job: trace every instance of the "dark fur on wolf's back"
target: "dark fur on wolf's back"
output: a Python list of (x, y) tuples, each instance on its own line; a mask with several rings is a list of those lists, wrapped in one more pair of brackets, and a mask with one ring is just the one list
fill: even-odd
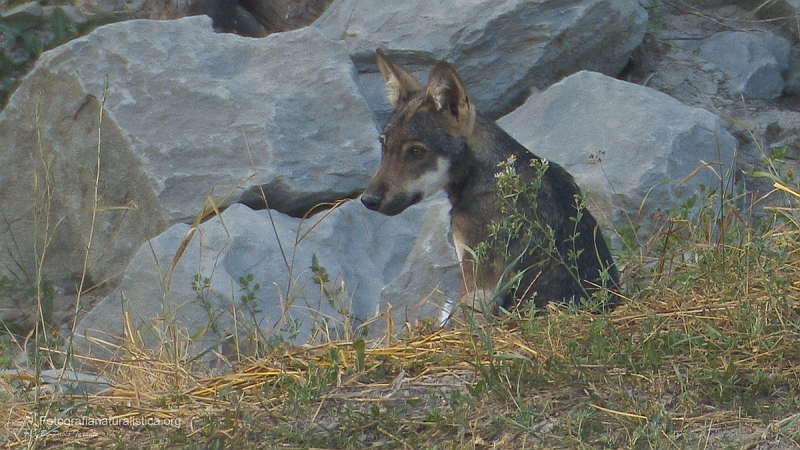
[[(493, 122), (476, 111), (457, 72), (447, 62), (440, 62), (433, 68), (427, 87), (423, 88), (417, 80), (378, 51), (377, 62), (386, 82), (388, 98), (395, 109), (381, 135), (382, 161), (362, 197), (363, 204), (370, 209), (389, 215), (399, 214), (408, 207), (443, 189), (452, 203), (451, 229), (464, 276), (464, 291), (475, 289), (494, 290), (506, 267), (515, 257), (524, 253), (516, 268), (527, 269), (517, 289), (502, 299), (502, 306), (508, 309), (532, 297), (537, 307), (551, 301), (572, 301), (587, 297), (601, 285), (601, 274), (604, 269), (609, 277), (605, 287), (615, 291), (619, 284), (617, 269), (597, 222), (586, 208), (578, 209), (575, 199), (581, 200), (581, 193), (572, 176), (559, 165), (549, 161), (536, 196), (536, 212), (523, 204), (521, 211), (527, 217), (536, 217), (544, 226), (528, 229), (531, 240), (516, 239), (511, 242), (507, 254), (495, 251), (476, 264), (463, 246), (474, 249), (490, 237), (490, 223), (503, 217), (496, 188), (499, 164), (512, 160), (515, 172), (524, 180), (530, 180), (539, 175), (530, 160), (540, 160)], [(544, 230), (552, 228), (557, 255), (529, 245), (547, 240)], [(570, 250), (579, 250), (577, 259), (570, 256)], [(618, 301), (617, 296), (612, 294), (612, 302)]]

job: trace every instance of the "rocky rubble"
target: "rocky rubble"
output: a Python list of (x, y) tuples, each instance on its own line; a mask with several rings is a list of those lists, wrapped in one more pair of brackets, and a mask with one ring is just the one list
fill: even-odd
[[(320, 333), (347, 334), (345, 323), (363, 323), (390, 310), (394, 325), (426, 317), (437, 320), (458, 292), (457, 268), (446, 228), (446, 201), (438, 199), (393, 218), (380, 217), (353, 201), (301, 221), (299, 217), (314, 204), (357, 196), (379, 161), (378, 132), (389, 110), (372, 55), (378, 46), (424, 81), (435, 59), (446, 58), (459, 69), (476, 103), (532, 151), (567, 167), (589, 194), (591, 210), (608, 231), (630, 226), (644, 236), (654, 231), (690, 194), (736, 180), (751, 189), (769, 188), (748, 176), (771, 149), (783, 148), (796, 159), (798, 119), (793, 96), (799, 93), (796, 36), (786, 19), (765, 21), (754, 14), (776, 14), (773, 9), (754, 11), (722, 2), (701, 10), (665, 2), (642, 5), (630, 0), (587, 0), (569, 4), (532, 1), (479, 1), (457, 7), (447, 1), (404, 4), (338, 0), (311, 27), (258, 39), (214, 33), (209, 18), (189, 18), (172, 21), (130, 21), (109, 25), (45, 53), (0, 114), (0, 171), (4, 242), (16, 242), (15, 258), (2, 259), (2, 266), (34, 269), (33, 244), (31, 177), (46, 162), (52, 163), (53, 216), (60, 219), (46, 261), (46, 274), (57, 287), (57, 311), (74, 309), (74, 290), (87, 246), (91, 248), (89, 273), (97, 293), (109, 294), (87, 314), (76, 332), (86, 353), (93, 338), (122, 334), (121, 308), (129, 313), (140, 331), (166, 316), (177, 318), (191, 336), (207, 331), (210, 311), (220, 324), (196, 345), (219, 341), (237, 325), (231, 320), (246, 284), (261, 286), (250, 305), (262, 330), (302, 342)], [(105, 107), (100, 136), (100, 208), (90, 246), (99, 109)], [(197, 226), (210, 196), (228, 210)], [(323, 267), (340, 303), (332, 302), (315, 278)], [(21, 305), (0, 298), (4, 321), (14, 320)], [(262, 191), (273, 211), (252, 211), (236, 202), (263, 208)], [(387, 329), (386, 316), (370, 325), (370, 333)], [(180, 259), (173, 260), (189, 234), (193, 236)], [(199, 296), (194, 278), (210, 281)], [(44, 147), (39, 155), (36, 115)]]
[[(760, 213), (751, 209), (752, 201), (772, 189), (770, 180), (750, 177), (753, 172), (764, 168), (764, 158), (776, 153), (786, 153), (780, 164), (784, 170), (796, 167), (800, 154), (800, 144), (796, 137), (800, 131), (799, 99), (800, 89), (800, 54), (798, 47), (800, 5), (790, 1), (759, 3), (715, 1), (702, 10), (678, 3), (667, 2), (651, 10), (651, 26), (643, 46), (636, 53), (641, 72), (629, 74), (626, 78), (669, 95), (687, 105), (707, 110), (721, 118), (727, 130), (738, 140), (733, 177), (749, 194), (742, 204), (742, 211), (747, 215)], [(716, 59), (732, 60), (734, 55), (740, 55), (739, 67), (735, 69), (728, 63), (717, 64), (702, 58), (703, 48), (709, 49), (712, 45), (718, 49)], [(758, 90), (774, 93), (781, 85), (783, 90), (780, 96), (758, 94)], [(757, 91), (751, 97), (744, 89), (749, 85)], [(790, 44), (787, 54), (786, 43)]]

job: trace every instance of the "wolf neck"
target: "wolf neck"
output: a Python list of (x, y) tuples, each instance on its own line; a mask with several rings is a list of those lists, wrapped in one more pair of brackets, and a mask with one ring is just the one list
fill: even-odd
[(471, 139), (467, 140), (465, 152), (451, 162), (451, 182), (444, 187), (453, 206), (454, 211), (470, 209), (470, 204), (480, 196), (489, 195), (495, 195), (494, 191), (499, 163), (506, 160), (512, 155), (516, 156), (517, 161), (527, 163), (533, 155), (492, 121), (477, 115)]

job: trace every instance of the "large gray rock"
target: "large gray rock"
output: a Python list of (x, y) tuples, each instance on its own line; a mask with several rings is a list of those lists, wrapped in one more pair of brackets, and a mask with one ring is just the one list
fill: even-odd
[[(46, 252), (44, 275), (65, 293), (75, 292), (87, 248), (91, 246), (89, 284), (118, 279), (141, 244), (176, 222), (190, 221), (200, 213), (209, 195), (227, 204), (237, 201), (256, 202), (262, 185), (271, 207), (290, 213), (300, 213), (314, 204), (354, 195), (366, 185), (379, 160), (378, 140), (371, 113), (357, 90), (353, 68), (344, 43), (334, 43), (312, 28), (255, 39), (213, 33), (208, 17), (195, 17), (172, 21), (136, 20), (105, 26), (42, 55), (33, 71), (27, 75), (0, 115), (0, 190), (2, 222), (0, 229), (0, 268), (21, 267), (34, 274), (34, 230), (40, 230), (38, 250), (42, 252), (44, 224), (34, 225), (34, 212), (43, 208), (44, 198), (33, 199), (32, 182), (34, 172), (38, 172), (40, 195), (47, 181), (52, 188), (50, 228), (55, 230)], [(89, 243), (99, 132), (100, 140), (99, 208), (93, 241)], [(52, 179), (45, 178), (41, 161), (50, 161)], [(105, 110), (100, 124), (99, 109), (102, 102)], [(37, 140), (37, 121), (42, 153)]]
[(780, 96), (785, 86), (782, 72), (789, 68), (790, 44), (787, 40), (772, 33), (755, 34), (751, 33), (726, 31), (717, 33), (703, 41), (700, 47), (700, 57), (717, 65), (731, 78), (734, 93), (741, 93), (748, 97), (770, 99)]
[[(399, 216), (388, 217), (369, 211), (357, 201), (349, 201), (334, 210), (318, 214), (303, 221), (272, 211), (253, 211), (243, 205), (233, 205), (220, 216), (199, 226), (174, 268), (171, 263), (191, 227), (183, 224), (175, 225), (143, 246), (132, 261), (120, 286), (93, 309), (79, 324), (74, 334), (77, 353), (108, 356), (114, 352), (93, 339), (111, 342), (124, 334), (123, 311), (128, 315), (135, 330), (141, 333), (147, 346), (157, 350), (165, 337), (154, 330), (169, 328), (193, 339), (189, 354), (196, 354), (230, 334), (236, 334), (242, 342), (254, 332), (254, 321), (266, 336), (280, 335), (289, 342), (300, 343), (327, 338), (352, 338), (358, 325), (390, 311), (395, 332), (400, 331), (404, 323), (426, 318), (440, 320), (447, 303), (458, 294), (461, 282), (460, 271), (452, 245), (447, 242), (450, 203), (440, 198), (411, 207)], [(260, 284), (251, 307), (242, 306), (241, 297), (247, 293), (238, 279), (252, 274), (250, 285)], [(370, 335), (376, 337), (388, 332), (385, 314), (367, 325)], [(314, 257), (327, 275), (324, 288), (314, 281), (315, 271), (311, 269)], [(204, 288), (192, 287), (198, 277), (210, 279)]]
[(574, 2), (557, 2), (541, 0), (484, 0), (465, 2), (450, 0), (395, 2), (376, 0), (336, 0), (314, 24), (332, 39), (344, 39), (359, 71), (367, 73), (362, 81), (368, 102), (384, 116), (388, 106), (384, 102), (383, 81), (377, 73), (374, 54), (376, 48), (381, 48), (394, 60), (423, 79), (436, 60), (444, 59), (454, 64), (467, 86), (479, 110), (497, 117), (525, 99), (531, 88), (541, 88), (561, 77), (584, 68), (614, 75), (625, 66), (632, 51), (641, 43), (647, 24), (647, 12), (634, 0), (582, 0)]
[(567, 78), (540, 94), (533, 96), (523, 105), (498, 123), (531, 151), (566, 168), (588, 195), (588, 204), (594, 216), (608, 227), (634, 226), (643, 235), (653, 232), (670, 211), (674, 212), (702, 186), (715, 189), (730, 167), (736, 143), (717, 117), (707, 111), (686, 106), (669, 96), (652, 89), (614, 79), (598, 73), (582, 71)]

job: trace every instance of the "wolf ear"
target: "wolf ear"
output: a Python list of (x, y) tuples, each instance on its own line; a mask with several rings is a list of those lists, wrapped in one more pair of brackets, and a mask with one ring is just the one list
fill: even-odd
[(422, 89), (421, 85), (414, 77), (391, 61), (379, 48), (376, 52), (377, 65), (386, 82), (387, 96), (391, 104), (395, 108), (412, 93)]
[(470, 100), (463, 83), (454, 68), (448, 63), (441, 61), (432, 70), (426, 92), (427, 99), (433, 103), (436, 110), (444, 113), (452, 119), (451, 132), (468, 135), (471, 131), (475, 118), (475, 110)]

